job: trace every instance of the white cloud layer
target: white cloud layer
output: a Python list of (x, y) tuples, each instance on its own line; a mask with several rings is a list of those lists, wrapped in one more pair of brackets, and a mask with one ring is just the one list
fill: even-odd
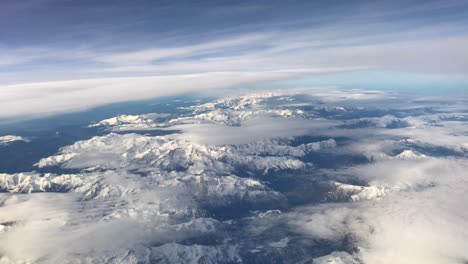
[(360, 251), (357, 255), (366, 263), (429, 263), (465, 263), (468, 259), (468, 254), (465, 249), (468, 245), (468, 233), (466, 229), (468, 222), (468, 215), (465, 210), (461, 210), (468, 201), (465, 194), (468, 190), (468, 179), (467, 168), (465, 160), (431, 158), (423, 161), (394, 160), (378, 162), (373, 164), (351, 169), (357, 175), (362, 175), (368, 179), (371, 185), (386, 186), (395, 190), (381, 199), (348, 204), (322, 205), (298, 210), (290, 215), (290, 223), (302, 232), (316, 238), (336, 240), (342, 239), (347, 235), (352, 235), (360, 246)]
[(211, 89), (217, 89), (247, 83), (278, 80), (310, 74), (315, 74), (346, 71), (346, 68), (330, 68), (328, 69), (312, 69), (306, 70), (247, 72), (216, 72), (181, 75), (173, 75), (142, 77), (112, 78), (92, 79), (50, 82), (24, 84), (0, 86), (0, 119), (30, 117), (36, 117), (81, 110), (112, 103), (139, 100), (163, 96), (179, 95), (184, 93), (205, 91)]
[(179, 135), (175, 135), (175, 137), (204, 144), (212, 144), (216, 145), (231, 144), (243, 144), (270, 138), (283, 137), (291, 137), (303, 135), (314, 132), (314, 130), (325, 130), (331, 126), (339, 124), (339, 122), (318, 119), (313, 121), (304, 119), (284, 119), (264, 117), (254, 117), (247, 120), (240, 126), (227, 126), (215, 124), (189, 124), (172, 126), (170, 129), (180, 129), (183, 133)]

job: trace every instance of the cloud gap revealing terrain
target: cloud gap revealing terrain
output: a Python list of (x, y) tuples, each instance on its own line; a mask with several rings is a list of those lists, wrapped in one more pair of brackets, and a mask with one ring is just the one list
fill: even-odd
[(382, 1), (360, 0), (215, 0), (0, 0), (0, 264), (419, 264), (468, 264), (468, 0), (400, 0)]
[[(214, 99), (190, 100), (176, 111), (154, 112), (136, 115), (123, 114), (86, 125), (82, 129), (96, 131), (99, 135), (64, 146), (51, 155), (42, 157), (33, 164), (33, 171), (0, 174), (0, 249), (2, 262), (65, 263), (462, 263), (467, 260), (468, 235), (466, 225), (468, 136), (467, 132), (468, 108), (466, 99), (411, 97), (388, 92), (356, 90), (311, 89), (290, 91), (263, 91)], [(31, 134), (27, 138), (13, 135), (1, 137), (0, 149), (21, 149), (42, 137)]]

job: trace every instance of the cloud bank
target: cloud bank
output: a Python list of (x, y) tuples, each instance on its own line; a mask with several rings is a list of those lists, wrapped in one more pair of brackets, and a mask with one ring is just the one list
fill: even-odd
[(212, 124), (189, 124), (172, 126), (170, 129), (182, 130), (182, 134), (175, 136), (182, 139), (205, 144), (221, 145), (226, 144), (244, 144), (271, 138), (291, 137), (303, 135), (313, 131), (321, 130), (322, 131), (340, 123), (327, 120), (316, 120), (312, 122), (304, 119), (287, 120), (265, 117), (254, 117), (243, 122), (241, 126), (227, 126)]
[(468, 223), (468, 215), (464, 210), (460, 210), (468, 200), (462, 194), (467, 191), (467, 177), (465, 160), (435, 159), (430, 159), (420, 162), (403, 161), (399, 160), (382, 162), (368, 166), (361, 167), (359, 173), (375, 178), (370, 184), (377, 184), (384, 181), (386, 186), (399, 189), (402, 185), (411, 186), (414, 190), (396, 192), (376, 201), (365, 201), (354, 204), (325, 205), (298, 210), (290, 215), (290, 223), (302, 232), (316, 238), (339, 240), (350, 235), (362, 245), (358, 255), (366, 263), (464, 263), (468, 259), (468, 255), (464, 249), (468, 246), (467, 232), (465, 228)]
[(37, 117), (82, 110), (106, 104), (147, 99), (156, 97), (177, 95), (186, 93), (206, 91), (210, 89), (214, 90), (236, 85), (256, 82), (280, 80), (304, 75), (346, 71), (350, 69), (344, 68), (331, 68), (327, 69), (293, 70), (287, 71), (239, 72), (215, 72), (194, 74), (141, 77), (90, 79), (11, 85), (0, 86), (2, 92), (0, 96), (0, 119), (30, 117)]

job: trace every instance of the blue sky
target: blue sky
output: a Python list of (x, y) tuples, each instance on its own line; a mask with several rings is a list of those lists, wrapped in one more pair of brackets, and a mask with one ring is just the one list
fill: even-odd
[[(271, 82), (280, 80), (312, 77), (309, 85), (337, 85), (347, 87), (384, 89), (396, 87), (412, 87), (430, 92), (434, 89), (448, 89), (460, 91), (468, 82), (468, 1), (211, 1), (146, 1), (0, 0), (0, 87), (2, 94), (0, 101), (16, 103), (22, 115), (54, 113), (58, 111), (73, 111), (107, 103), (141, 99), (158, 96), (256, 82)], [(60, 106), (45, 108), (39, 106), (51, 100), (69, 100), (70, 107)], [(90, 103), (78, 103), (72, 92), (78, 90), (82, 96), (86, 90), (89, 97), (80, 98)], [(0, 111), (12, 112), (10, 105), (3, 103)], [(119, 84), (113, 96), (109, 96), (110, 86)], [(191, 79), (187, 88), (184, 78)]]

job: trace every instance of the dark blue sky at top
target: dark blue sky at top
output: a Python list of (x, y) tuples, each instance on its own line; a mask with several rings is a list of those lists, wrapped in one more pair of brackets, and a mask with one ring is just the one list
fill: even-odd
[(151, 44), (170, 45), (174, 43), (183, 44), (248, 32), (257, 32), (273, 30), (277, 31), (302, 28), (315, 28), (326, 25), (340, 23), (372, 24), (378, 23), (387, 30), (396, 31), (409, 27), (417, 27), (437, 23), (466, 23), (468, 19), (468, 5), (462, 1), (160, 1), (148, 1), (138, 0), (134, 1), (50, 0), (0, 0), (0, 43), (10, 47), (36, 45), (96, 45), (96, 47), (130, 45), (134, 48)]

